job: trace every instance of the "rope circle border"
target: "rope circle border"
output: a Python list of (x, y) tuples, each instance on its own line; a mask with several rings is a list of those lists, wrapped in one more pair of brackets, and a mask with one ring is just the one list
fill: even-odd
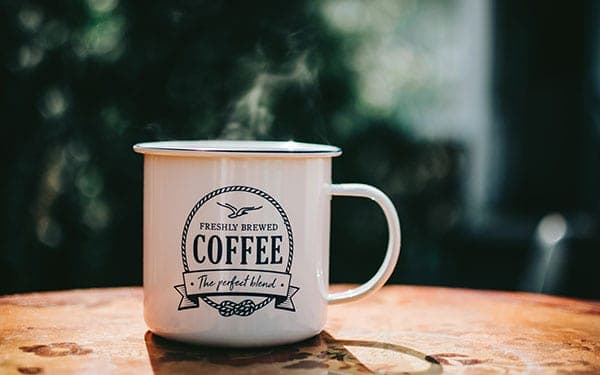
[[(187, 235), (193, 218), (199, 209), (209, 200), (221, 194), (234, 191), (239, 191), (251, 193), (259, 196), (271, 203), (281, 216), (285, 224), (288, 236), (289, 248), (289, 254), (285, 272), (289, 273), (292, 266), (294, 245), (293, 242), (293, 235), (290, 223), (286, 213), (279, 203), (269, 194), (259, 189), (241, 185), (234, 185), (224, 187), (214, 190), (203, 197), (197, 202), (188, 215), (184, 225), (181, 244), (181, 252), (182, 260), (185, 272), (189, 272), (189, 268), (186, 251)], [(267, 297), (255, 307), (255, 311), (261, 309), (272, 301), (275, 297)], [(218, 310), (219, 305), (208, 297), (201, 297), (208, 305)]]

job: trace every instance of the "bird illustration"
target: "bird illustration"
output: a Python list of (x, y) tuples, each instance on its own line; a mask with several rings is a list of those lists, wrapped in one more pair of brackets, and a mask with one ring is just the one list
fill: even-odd
[(234, 206), (228, 203), (223, 204), (218, 202), (217, 203), (219, 206), (227, 208), (233, 212), (226, 217), (233, 219), (234, 218), (236, 218), (245, 215), (250, 211), (257, 210), (262, 208), (262, 206), (255, 207), (249, 206), (251, 207), (242, 207), (238, 209)]

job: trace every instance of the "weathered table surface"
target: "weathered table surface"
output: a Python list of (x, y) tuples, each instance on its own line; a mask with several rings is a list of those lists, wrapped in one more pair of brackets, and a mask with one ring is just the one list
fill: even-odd
[(404, 286), (388, 286), (373, 296), (357, 303), (330, 307), (328, 323), (324, 332), (315, 338), (291, 346), (254, 350), (232, 350), (197, 347), (170, 342), (148, 332), (142, 318), (142, 288), (124, 288), (65, 291), (0, 297), (0, 374), (73, 373), (116, 374), (147, 373), (279, 373), (283, 372), (312, 373), (363, 373), (367, 372), (450, 373), (560, 372), (569, 373), (600, 373), (600, 303), (531, 294)]

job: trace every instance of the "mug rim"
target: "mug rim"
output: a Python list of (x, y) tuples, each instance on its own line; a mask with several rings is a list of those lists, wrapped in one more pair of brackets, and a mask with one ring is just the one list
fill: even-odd
[(342, 151), (339, 147), (330, 145), (285, 141), (211, 140), (174, 140), (172, 141), (146, 142), (134, 144), (133, 149), (136, 153), (154, 155), (181, 156), (222, 156), (226, 155), (251, 156), (263, 156), (322, 157), (335, 157), (341, 155)]

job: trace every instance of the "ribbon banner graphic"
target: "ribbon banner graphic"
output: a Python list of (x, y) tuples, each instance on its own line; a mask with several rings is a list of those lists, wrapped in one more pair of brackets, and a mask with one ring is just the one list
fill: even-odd
[[(292, 299), (298, 288), (290, 285), (291, 277), (290, 273), (260, 270), (207, 270), (187, 272), (183, 273), (184, 284), (176, 285), (175, 288), (182, 297), (179, 306), (179, 310), (199, 307), (199, 299), (203, 297), (237, 295), (265, 297), (271, 297), (275, 299), (275, 308), (292, 311), (296, 311)], [(229, 301), (224, 301), (216, 307), (222, 315), (245, 315), (234, 309), (239, 305), (250, 307), (255, 307), (253, 300), (244, 300), (239, 304)], [(229, 306), (235, 311), (230, 311)]]

